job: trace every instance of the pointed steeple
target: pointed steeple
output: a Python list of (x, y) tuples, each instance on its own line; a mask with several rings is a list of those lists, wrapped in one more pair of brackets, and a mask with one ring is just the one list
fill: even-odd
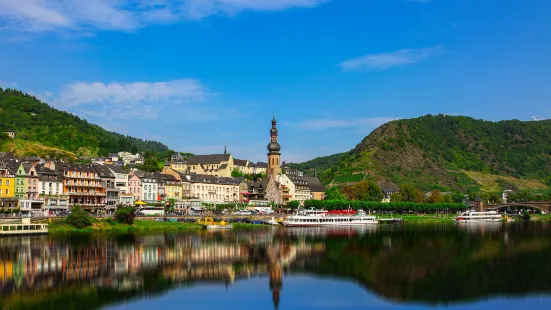
[(227, 155), (227, 148), (225, 145), (224, 150), (224, 155)]

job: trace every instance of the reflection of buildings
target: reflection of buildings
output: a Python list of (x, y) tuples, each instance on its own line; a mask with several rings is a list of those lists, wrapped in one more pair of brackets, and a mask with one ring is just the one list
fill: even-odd
[(79, 286), (103, 287), (121, 290), (135, 289), (143, 286), (145, 274), (150, 271), (161, 275), (172, 284), (185, 282), (206, 281), (223, 281), (231, 284), (237, 279), (244, 279), (253, 274), (269, 274), (274, 298), (274, 304), (277, 309), (282, 281), (283, 269), (294, 261), (297, 255), (306, 256), (323, 252), (324, 246), (299, 242), (290, 245), (283, 237), (281, 241), (271, 232), (240, 235), (232, 234), (217, 236), (218, 240), (212, 235), (156, 235), (135, 237), (127, 241), (110, 238), (84, 239), (80, 245), (78, 239), (71, 244), (44, 236), (25, 236), (0, 238), (0, 291), (2, 300), (7, 300), (12, 296), (28, 293), (33, 294), (37, 292), (54, 292), (64, 287)]

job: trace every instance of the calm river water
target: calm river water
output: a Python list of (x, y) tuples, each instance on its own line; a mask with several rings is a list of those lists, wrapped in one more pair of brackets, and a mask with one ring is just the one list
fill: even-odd
[(0, 237), (0, 304), (3, 309), (145, 309), (149, 310), (182, 309), (392, 309), (430, 309), (442, 307), (458, 309), (551, 309), (551, 225), (544, 223), (510, 225), (505, 224), (459, 227), (452, 225), (381, 225), (367, 229), (298, 229), (272, 228), (250, 231), (115, 235), (8, 237)]

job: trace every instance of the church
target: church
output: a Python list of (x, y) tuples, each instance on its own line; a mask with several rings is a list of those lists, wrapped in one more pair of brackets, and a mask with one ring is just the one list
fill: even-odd
[(262, 183), (266, 184), (264, 199), (273, 204), (282, 205), (294, 200), (299, 201), (302, 205), (305, 200), (316, 199), (323, 199), (325, 188), (316, 177), (312, 177), (304, 176), (302, 172), (292, 170), (281, 164), (281, 147), (278, 141), (278, 132), (276, 120), (274, 116), (271, 123), (270, 136), (270, 142), (267, 146), (268, 167), (266, 177)]

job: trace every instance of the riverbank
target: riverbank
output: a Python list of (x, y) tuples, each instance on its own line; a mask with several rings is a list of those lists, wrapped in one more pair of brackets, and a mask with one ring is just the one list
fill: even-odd
[[(121, 224), (109, 219), (104, 219), (100, 220), (96, 220), (93, 222), (91, 227), (83, 228), (75, 228), (68, 224), (66, 224), (64, 220), (55, 220), (49, 223), (49, 234), (80, 233), (107, 232), (119, 233), (136, 232), (161, 232), (202, 230), (204, 227), (196, 223), (166, 222), (158, 222), (150, 220), (135, 220), (133, 225)], [(243, 229), (257, 229), (263, 227), (269, 227), (264, 225), (258, 225), (243, 223), (234, 223), (233, 225), (234, 229), (242, 230)]]
[[(151, 220), (135, 220), (133, 225), (120, 224), (110, 219), (106, 219), (94, 220), (91, 227), (79, 229), (66, 224), (63, 219), (57, 219), (49, 223), (49, 234), (79, 233), (106, 232), (122, 233), (131, 232), (160, 232), (201, 230), (203, 227), (196, 223), (170, 222), (158, 222)], [(453, 223), (454, 218), (458, 215), (452, 214), (448, 215), (396, 215), (392, 216), (388, 215), (381, 216), (377, 216), (378, 218), (391, 219), (401, 219), (401, 223), (408, 224), (425, 224), (448, 223)], [(247, 223), (232, 223), (234, 230), (249, 230), (272, 227), (268, 225), (259, 225)], [(543, 214), (535, 214), (530, 216), (532, 221), (551, 221), (551, 214), (541, 215)]]

